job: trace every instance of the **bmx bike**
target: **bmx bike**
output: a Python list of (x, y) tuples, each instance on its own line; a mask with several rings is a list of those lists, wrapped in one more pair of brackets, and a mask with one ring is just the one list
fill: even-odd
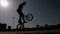
[[(33, 20), (33, 15), (31, 14), (27, 14), (25, 17), (27, 21), (29, 21)], [(18, 24), (17, 27), (17, 29), (21, 28), (21, 24)], [(24, 22), (22, 26), (23, 26), (22, 29), (24, 26)]]

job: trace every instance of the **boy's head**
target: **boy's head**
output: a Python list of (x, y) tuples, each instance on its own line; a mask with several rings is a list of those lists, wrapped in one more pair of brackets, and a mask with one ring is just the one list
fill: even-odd
[(27, 3), (24, 1), (23, 4), (24, 5)]

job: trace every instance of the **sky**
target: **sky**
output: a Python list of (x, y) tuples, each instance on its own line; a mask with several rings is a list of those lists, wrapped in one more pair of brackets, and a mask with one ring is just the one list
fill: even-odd
[[(26, 3), (26, 4), (23, 9), (24, 10), (22, 10), (25, 15), (30, 14), (34, 15), (33, 16), (33, 20), (31, 21), (26, 21), (29, 22), (24, 24), (26, 28), (27, 27), (30, 27), (28, 28), (33, 27), (35, 27), (37, 25), (44, 26), (46, 24), (51, 25), (55, 25), (60, 23), (60, 0), (11, 0), (7, 0), (8, 2), (8, 6), (6, 7), (4, 7), (0, 5), (0, 21), (1, 23), (5, 23), (9, 26), (12, 26), (13, 29), (13, 20), (14, 22), (14, 29), (18, 23), (19, 17), (19, 15), (16, 10), (17, 10), (18, 7), (20, 3), (23, 3), (23, 1), (27, 2)], [(14, 21), (13, 18), (13, 17), (15, 17)]]

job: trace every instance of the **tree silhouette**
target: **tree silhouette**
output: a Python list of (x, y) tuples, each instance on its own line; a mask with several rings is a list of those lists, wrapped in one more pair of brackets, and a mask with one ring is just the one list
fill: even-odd
[(37, 27), (38, 30), (40, 28), (38, 24)]

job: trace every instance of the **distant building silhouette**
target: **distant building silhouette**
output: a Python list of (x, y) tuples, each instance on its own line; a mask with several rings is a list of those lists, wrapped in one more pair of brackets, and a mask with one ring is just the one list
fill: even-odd
[(8, 30), (11, 30), (11, 26), (8, 26)]
[(0, 23), (0, 30), (6, 30), (6, 28), (7, 24), (4, 24)]

